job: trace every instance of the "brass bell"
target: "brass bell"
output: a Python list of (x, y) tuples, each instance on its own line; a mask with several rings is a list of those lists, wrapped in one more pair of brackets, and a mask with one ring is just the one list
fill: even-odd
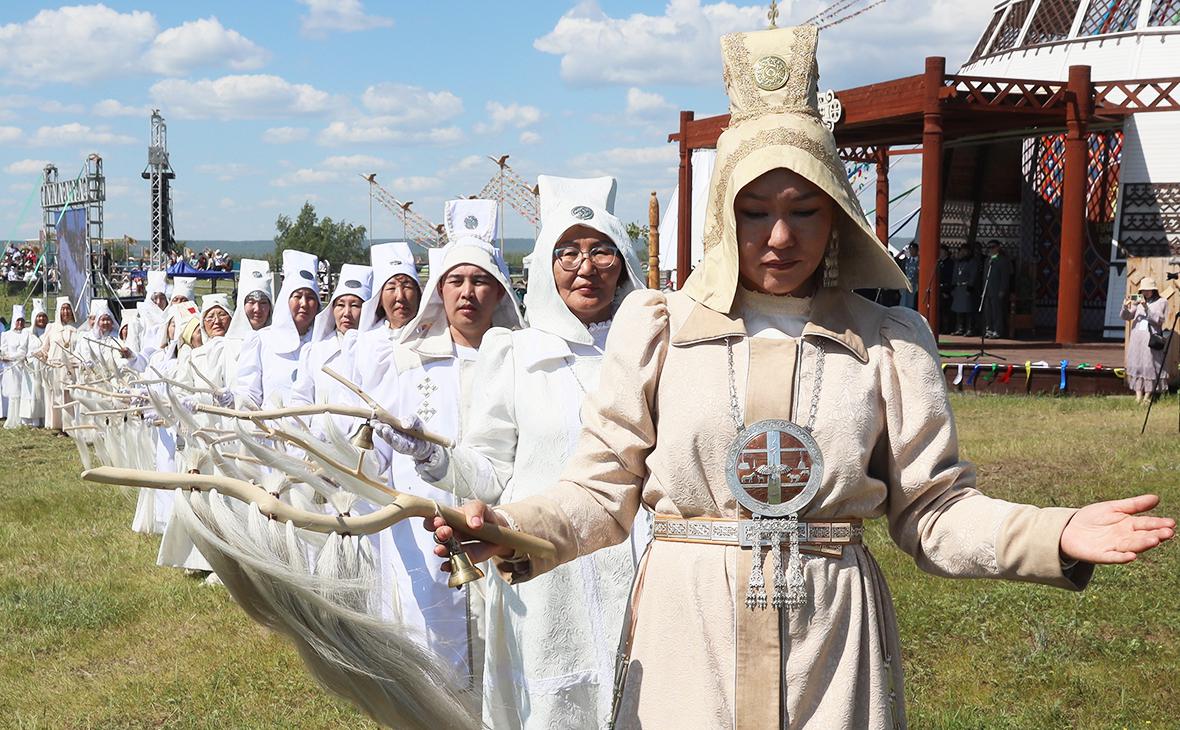
[(448, 581), (448, 587), (459, 589), (466, 584), (480, 579), (484, 577), (483, 571), (473, 564), (459, 542), (453, 538), (447, 542), (446, 546), (449, 552), (450, 574)]
[(358, 428), (351, 440), (351, 444), (356, 448), (367, 451), (373, 449), (374, 445), (372, 437), (373, 435), (373, 428), (369, 422), (365, 420)]

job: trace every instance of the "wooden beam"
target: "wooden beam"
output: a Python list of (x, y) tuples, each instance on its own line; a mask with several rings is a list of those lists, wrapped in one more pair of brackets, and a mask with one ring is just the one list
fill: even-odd
[(925, 102), (923, 117), (923, 141), (921, 211), (919, 222), (919, 257), (918, 310), (927, 320), (933, 332), (939, 332), (938, 312), (939, 282), (937, 274), (943, 200), (943, 155), (944, 141), (942, 123), (942, 101), (941, 92), (945, 75), (945, 57), (928, 57), (922, 83)]
[(679, 174), (679, 189), (677, 231), (677, 258), (676, 289), (682, 288), (690, 272), (691, 264), (692, 186), (692, 170), (691, 153), (693, 148), (688, 143), (688, 130), (695, 117), (693, 111), (682, 111), (680, 115)]
[(882, 147), (876, 150), (876, 169), (877, 175), (876, 192), (875, 229), (878, 237), (884, 245), (888, 248), (889, 230), (889, 208), (890, 194), (889, 171), (889, 158), (890, 152), (888, 148)]
[(1057, 344), (1073, 344), (1079, 341), (1086, 232), (1086, 205), (1088, 181), (1088, 125), (1093, 109), (1092, 85), (1089, 66), (1071, 66), (1069, 70), (1068, 95), (1065, 111), (1067, 129), (1065, 147), (1065, 165), (1062, 193), (1062, 210), (1056, 339)]

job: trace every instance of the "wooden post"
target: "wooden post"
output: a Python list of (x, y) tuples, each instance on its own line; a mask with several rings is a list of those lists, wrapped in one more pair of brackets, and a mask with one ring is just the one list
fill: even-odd
[(875, 151), (877, 180), (876, 185), (876, 197), (875, 226), (876, 234), (883, 244), (888, 248), (889, 230), (889, 203), (890, 194), (889, 171), (889, 150), (887, 146), (880, 146)]
[(919, 222), (919, 255), (918, 310), (927, 320), (933, 332), (939, 332), (938, 312), (939, 284), (937, 273), (943, 201), (943, 132), (941, 108), (941, 93), (945, 76), (945, 57), (928, 57), (925, 64), (924, 85), (924, 107), (921, 210)]
[(1066, 102), (1066, 131), (1059, 275), (1056, 334), (1055, 340), (1059, 344), (1073, 344), (1079, 342), (1086, 231), (1086, 208), (1088, 173), (1088, 123), (1092, 115), (1091, 71), (1089, 66), (1070, 66)]
[(652, 191), (649, 202), (648, 269), (648, 288), (655, 289), (660, 289), (659, 229), (660, 214), (657, 193)]
[(692, 184), (692, 174), (691, 151), (688, 140), (688, 124), (694, 120), (694, 111), (681, 111), (680, 116), (679, 149), (680, 156), (679, 173), (679, 186), (677, 240), (677, 265), (676, 289), (682, 288), (690, 272), (691, 264)]

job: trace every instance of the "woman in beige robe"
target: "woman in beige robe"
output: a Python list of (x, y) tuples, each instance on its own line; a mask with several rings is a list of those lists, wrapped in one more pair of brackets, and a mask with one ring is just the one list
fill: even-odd
[[(858, 287), (906, 288), (909, 284), (869, 229), (816, 109), (815, 28), (805, 27), (726, 36), (722, 43), (733, 118), (720, 141), (705, 221), (705, 258), (683, 291), (633, 293), (616, 315), (601, 373), (602, 387), (587, 398), (582, 439), (560, 482), (546, 493), (492, 510), (477, 502), (464, 505), (472, 525), (488, 520), (551, 539), (558, 549), (554, 562), (514, 555), (488, 545), (471, 545), (472, 559), (497, 556), (500, 573), (513, 582), (525, 581), (573, 558), (625, 540), (639, 508), (656, 513), (656, 535), (635, 582), (629, 651), (616, 728), (884, 728), (905, 726), (900, 652), (893, 606), (881, 572), (859, 535), (860, 521), (886, 517), (892, 539), (926, 571), (942, 576), (1023, 580), (1079, 590), (1087, 583), (1095, 562), (1123, 562), (1173, 536), (1174, 520), (1136, 515), (1159, 502), (1148, 496), (1072, 509), (1032, 507), (988, 498), (975, 489), (975, 469), (961, 458), (934, 337), (917, 312), (881, 307), (852, 293)], [(766, 419), (788, 419), (809, 427), (823, 455), (822, 479), (812, 500), (798, 510), (800, 519), (847, 537), (837, 545), (802, 537), (802, 607), (748, 608), (745, 599), (755, 552), (715, 540), (749, 517), (727, 485), (726, 462), (739, 428)], [(445, 541), (452, 531), (433, 519), (427, 527)], [(757, 552), (770, 584), (770, 555)]]
[(72, 302), (66, 297), (57, 297), (54, 321), (49, 327), (38, 355), (46, 362), (49, 368), (45, 399), (46, 406), (45, 421), (46, 428), (59, 431), (72, 424), (72, 410), (63, 407), (72, 400), (65, 386), (71, 383), (77, 366), (77, 360), (71, 354), (76, 333)]

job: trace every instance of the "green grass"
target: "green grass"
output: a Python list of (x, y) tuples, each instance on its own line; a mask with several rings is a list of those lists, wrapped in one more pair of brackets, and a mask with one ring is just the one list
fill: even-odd
[[(153, 564), (158, 540), (130, 532), (134, 494), (79, 482), (77, 456), (68, 440), (41, 432), (0, 431), (0, 728), (175, 728), (372, 727), (353, 710), (327, 695), (309, 679), (296, 655), (282, 640), (250, 622), (223, 592)], [(890, 580), (901, 624), (911, 728), (1155, 728), (1180, 726), (1180, 546), (1168, 546), (1129, 566), (1100, 568), (1087, 592), (1077, 594), (1026, 584), (944, 580), (922, 574), (890, 543), (882, 524), (873, 524), (867, 537)], [(1137, 437), (1142, 414), (1127, 398), (1068, 399), (955, 396), (964, 454), (979, 464), (981, 485), (993, 496), (1042, 504), (1070, 505), (1149, 490), (1162, 494), (1167, 514), (1180, 514), (1180, 435), (1176, 434), (1177, 402), (1171, 398), (1158, 408), (1146, 437)]]

